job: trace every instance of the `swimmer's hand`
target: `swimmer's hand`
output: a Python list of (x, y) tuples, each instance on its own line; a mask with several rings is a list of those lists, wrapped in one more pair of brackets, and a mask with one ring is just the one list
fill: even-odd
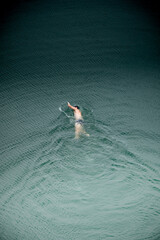
[(71, 105), (68, 101), (68, 107), (72, 106)]

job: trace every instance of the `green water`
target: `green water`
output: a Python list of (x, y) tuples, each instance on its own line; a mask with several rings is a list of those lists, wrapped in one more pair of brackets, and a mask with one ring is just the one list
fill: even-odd
[[(21, 3), (0, 27), (1, 32), (0, 39), (0, 70), (1, 74), (0, 101), (1, 112), (0, 127), (1, 132), (0, 145), (0, 240), (105, 240), (109, 239), (118, 240), (160, 240), (160, 133), (159, 129), (160, 109), (160, 100), (159, 41), (158, 28), (149, 16), (142, 9), (123, 1), (71, 1), (48, 1), (31, 1)], [(78, 140), (74, 138), (74, 120), (72, 110), (67, 107), (67, 101), (74, 105), (79, 105), (84, 119), (84, 126), (90, 137), (83, 136)]]

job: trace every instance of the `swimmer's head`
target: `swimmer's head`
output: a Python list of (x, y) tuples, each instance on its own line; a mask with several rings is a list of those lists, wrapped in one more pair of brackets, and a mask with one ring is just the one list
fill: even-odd
[(75, 108), (80, 109), (80, 107), (78, 106), (74, 106)]

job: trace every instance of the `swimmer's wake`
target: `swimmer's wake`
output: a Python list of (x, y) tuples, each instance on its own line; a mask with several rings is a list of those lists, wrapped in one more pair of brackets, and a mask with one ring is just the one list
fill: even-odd
[(60, 106), (59, 109), (59, 110), (65, 114), (68, 118), (72, 118), (73, 120), (73, 117), (68, 115), (65, 111), (64, 112)]

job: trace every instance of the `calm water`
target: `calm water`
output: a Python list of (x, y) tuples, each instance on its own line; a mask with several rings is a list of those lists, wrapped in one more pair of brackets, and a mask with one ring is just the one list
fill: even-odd
[[(0, 239), (5, 240), (98, 240), (102, 239), (125, 240), (160, 240), (160, 128), (159, 124), (160, 114), (160, 98), (159, 41), (158, 28), (145, 12), (135, 6), (122, 1), (73, 1), (67, 1), (32, 1), (21, 4), (1, 27), (1, 37), (0, 57), (1, 75), (0, 99), (1, 115), (0, 128), (1, 132), (0, 151), (1, 155), (0, 168)], [(80, 106), (85, 122), (85, 128), (91, 137), (82, 137), (78, 140), (74, 140), (74, 122), (73, 113), (67, 106), (67, 101)]]

